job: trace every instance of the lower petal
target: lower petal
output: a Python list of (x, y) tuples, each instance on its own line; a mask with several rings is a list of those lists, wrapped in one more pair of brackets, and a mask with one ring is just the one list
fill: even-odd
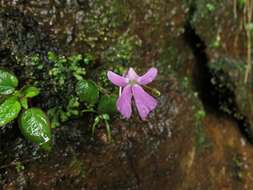
[(140, 116), (143, 120), (145, 120), (148, 114), (153, 110), (154, 110), (157, 105), (157, 101), (154, 98), (144, 91), (142, 87), (138, 85), (134, 85), (132, 88), (132, 90), (136, 106)]
[(124, 86), (122, 94), (120, 96), (117, 101), (117, 108), (120, 113), (126, 118), (130, 118), (132, 112), (131, 101), (132, 97), (132, 93), (131, 86), (129, 85), (125, 87)]

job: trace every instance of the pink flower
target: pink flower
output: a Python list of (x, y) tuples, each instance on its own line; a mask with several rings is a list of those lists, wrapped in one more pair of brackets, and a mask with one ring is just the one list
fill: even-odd
[(132, 95), (134, 98), (134, 100), (137, 107), (138, 112), (142, 120), (145, 120), (148, 114), (153, 110), (154, 110), (157, 105), (157, 101), (151, 96), (146, 92), (144, 90), (141, 86), (141, 85), (145, 85), (153, 81), (155, 78), (158, 72), (156, 68), (150, 68), (147, 73), (146, 73), (142, 76), (138, 76), (134, 70), (133, 68), (130, 68), (126, 74), (125, 76), (121, 76), (111, 71), (108, 71), (107, 76), (110, 81), (121, 88), (123, 88), (123, 90), (122, 95), (120, 92), (120, 95), (117, 101), (117, 108), (120, 113), (126, 118), (130, 118), (132, 111)]

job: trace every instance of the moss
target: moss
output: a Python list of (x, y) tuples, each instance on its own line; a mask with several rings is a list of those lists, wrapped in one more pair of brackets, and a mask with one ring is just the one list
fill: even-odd
[[(230, 71), (228, 72), (231, 76), (237, 77), (241, 76), (245, 71), (245, 63), (240, 59), (233, 59), (229, 57), (220, 57), (216, 59), (213, 59), (210, 64), (210, 68), (219, 71), (217, 70), (221, 70)], [(233, 79), (235, 80), (239, 79), (237, 78), (238, 79)]]
[(68, 170), (70, 172), (70, 176), (73, 177), (79, 177), (77, 176), (85, 177), (86, 173), (86, 169), (84, 163), (80, 160), (78, 160), (76, 156), (73, 156), (73, 157), (69, 165)]
[(205, 134), (204, 129), (203, 121), (206, 115), (206, 112), (202, 109), (195, 111), (195, 143), (196, 148), (197, 152), (201, 152), (208, 148), (210, 148), (211, 145)]
[(17, 172), (18, 173), (22, 172), (25, 168), (25, 167), (20, 161), (16, 161), (18, 162), (15, 162), (15, 168)]
[(216, 8), (221, 6), (221, 2), (218, 1), (220, 0), (195, 0), (193, 3), (196, 9), (192, 20), (192, 24), (195, 25), (196, 21), (199, 19), (205, 19), (205, 22), (210, 24), (214, 23), (213, 17), (210, 15), (215, 15)]
[(121, 35), (118, 38), (113, 44), (109, 46), (109, 48), (104, 51), (102, 55), (103, 59), (103, 61), (111, 65), (129, 65), (134, 58), (135, 54), (137, 51), (142, 45), (142, 43), (140, 39), (136, 35), (132, 35), (128, 32), (126, 32)]
[[(213, 60), (212, 61), (209, 65), (213, 76), (211, 80), (211, 81), (214, 86), (218, 93), (219, 92), (220, 96), (231, 97), (229, 98), (223, 99), (219, 102), (220, 108), (220, 109), (226, 113), (231, 114), (229, 115), (234, 114), (234, 116), (239, 117), (238, 119), (242, 116), (235, 107), (236, 106), (242, 107), (238, 103), (238, 98), (243, 99), (242, 97), (246, 97), (247, 93), (247, 86), (244, 84), (243, 79), (244, 74), (245, 70), (244, 64), (241, 60), (232, 59), (228, 57), (220, 57), (220, 58)], [(243, 104), (248, 101), (239, 101)], [(233, 104), (238, 104), (236, 105)]]
[(111, 0), (107, 1), (100, 0), (96, 1), (93, 1), (89, 3), (90, 10), (85, 13), (85, 18), (81, 21), (83, 25), (79, 25), (77, 36), (75, 40), (76, 43), (86, 43), (89, 50), (104, 50), (112, 41), (114, 39), (119, 35), (118, 30), (128, 25), (129, 13), (127, 7), (128, 6), (124, 0)]
[[(162, 69), (160, 70), (161, 74), (171, 74), (175, 75), (175, 73), (179, 73), (182, 68), (184, 68), (184, 62), (185, 64), (184, 55), (181, 55), (179, 51), (176, 47), (171, 44), (172, 45), (168, 45), (167, 48), (165, 48), (161, 54), (159, 59), (156, 63), (156, 65)], [(178, 56), (175, 56), (176, 55)]]
[(225, 148), (226, 152), (226, 156), (228, 164), (228, 167), (229, 175), (239, 182), (243, 182), (246, 176), (246, 171), (244, 167), (244, 163), (245, 164), (243, 159), (243, 155), (239, 154), (241, 153), (236, 152), (235, 148), (234, 148), (230, 146), (226, 146)]

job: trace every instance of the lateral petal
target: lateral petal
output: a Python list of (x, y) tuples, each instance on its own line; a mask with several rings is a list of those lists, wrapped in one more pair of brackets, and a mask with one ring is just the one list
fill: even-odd
[(127, 85), (128, 81), (128, 79), (117, 74), (111, 71), (108, 71), (107, 74), (108, 79), (114, 84), (118, 86), (123, 87)]
[(137, 82), (142, 85), (145, 85), (153, 81), (157, 75), (158, 71), (157, 69), (153, 67), (154, 68), (151, 68), (143, 75), (138, 78)]

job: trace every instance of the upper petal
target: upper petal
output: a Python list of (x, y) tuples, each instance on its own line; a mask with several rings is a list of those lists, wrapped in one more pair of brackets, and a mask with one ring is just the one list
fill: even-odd
[(136, 72), (135, 72), (133, 68), (129, 68), (128, 72), (126, 77), (130, 80), (137, 80), (139, 77)]
[(117, 108), (120, 113), (126, 118), (130, 118), (132, 111), (131, 103), (132, 95), (132, 90), (130, 85), (127, 85), (127, 86), (123, 88), (123, 91), (119, 98), (118, 97), (117, 104)]
[(132, 88), (132, 91), (137, 109), (141, 118), (144, 120), (145, 120), (148, 114), (153, 110), (154, 110), (157, 105), (157, 101), (154, 98), (144, 91), (142, 87), (138, 85), (134, 85)]
[(128, 79), (117, 74), (111, 71), (108, 71), (107, 74), (108, 79), (114, 84), (118, 86), (124, 87), (128, 83)]
[(157, 75), (158, 71), (157, 69), (153, 67), (154, 68), (150, 68), (145, 74), (138, 78), (137, 82), (142, 85), (145, 85), (153, 81)]

